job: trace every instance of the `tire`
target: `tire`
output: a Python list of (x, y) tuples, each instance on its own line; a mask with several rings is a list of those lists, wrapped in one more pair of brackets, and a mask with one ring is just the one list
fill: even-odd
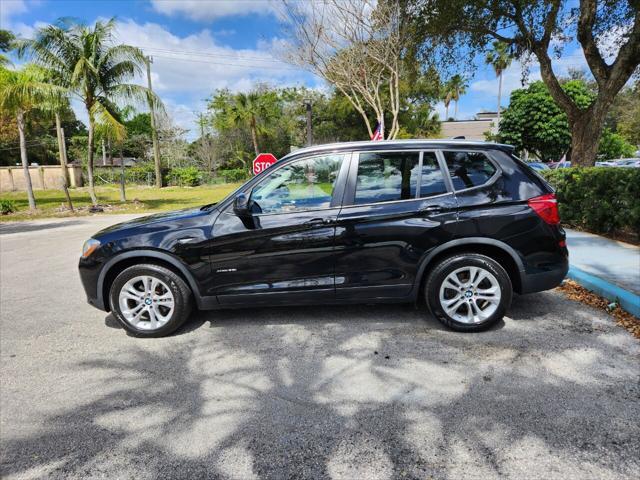
[[(502, 319), (511, 303), (513, 292), (511, 281), (505, 269), (493, 259), (484, 255), (472, 253), (459, 253), (446, 258), (439, 262), (430, 273), (425, 284), (425, 297), (429, 308), (433, 315), (442, 323), (453, 330), (463, 332), (475, 332), (487, 329)], [(475, 283), (471, 282), (471, 275), (475, 275)], [(458, 279), (458, 288), (452, 288), (456, 283)]]
[(161, 266), (152, 264), (142, 264), (129, 267), (124, 270), (116, 277), (111, 286), (109, 294), (109, 299), (112, 313), (118, 321), (128, 332), (137, 337), (161, 337), (169, 335), (178, 329), (188, 319), (192, 306), (190, 289), (183, 279), (173, 271)]

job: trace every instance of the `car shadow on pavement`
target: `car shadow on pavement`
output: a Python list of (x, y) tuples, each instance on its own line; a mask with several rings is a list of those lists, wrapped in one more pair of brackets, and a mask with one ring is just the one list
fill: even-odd
[[(37, 429), (4, 441), (1, 475), (55, 478), (122, 477), (142, 478), (353, 479), (494, 478), (504, 476), (535, 478), (563, 478), (568, 471), (578, 478), (633, 478), (640, 468), (637, 456), (640, 408), (640, 386), (632, 384), (634, 364), (611, 366), (611, 352), (622, 355), (609, 341), (584, 332), (558, 336), (550, 322), (468, 336), (436, 327), (412, 306), (309, 307), (240, 310), (199, 314), (194, 323), (212, 321), (206, 335), (183, 335), (140, 343), (129, 342), (111, 357), (78, 360), (68, 374), (88, 380), (72, 402), (42, 418)], [(516, 322), (531, 320), (539, 303), (549, 303), (548, 295), (515, 302)]]
[[(199, 311), (193, 312), (191, 318), (178, 330), (171, 336), (178, 336), (187, 334), (201, 328), (209, 322), (208, 328), (231, 328), (248, 325), (259, 326), (277, 326), (292, 324), (300, 325), (311, 324), (315, 325), (354, 322), (379, 324), (390, 323), (399, 323), (411, 325), (418, 329), (447, 330), (428, 310), (425, 305), (403, 304), (358, 304), (352, 305), (293, 306), (281, 307), (264, 307)], [(110, 328), (122, 329), (122, 327), (111, 313), (105, 317), (105, 325)], [(504, 321), (500, 320), (487, 331), (499, 330), (504, 327)], [(323, 313), (319, 318), (318, 314), (319, 310)]]

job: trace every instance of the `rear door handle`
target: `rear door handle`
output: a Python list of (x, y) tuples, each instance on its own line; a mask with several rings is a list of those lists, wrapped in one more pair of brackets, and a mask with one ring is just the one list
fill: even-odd
[(333, 220), (328, 218), (314, 218), (305, 222), (304, 223), (304, 224), (309, 226), (326, 225), (330, 224), (334, 221)]

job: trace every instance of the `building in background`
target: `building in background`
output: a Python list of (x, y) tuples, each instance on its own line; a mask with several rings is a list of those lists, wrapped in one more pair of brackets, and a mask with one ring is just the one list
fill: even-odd
[(453, 138), (462, 136), (466, 139), (484, 141), (485, 139), (485, 132), (490, 132), (497, 135), (498, 127), (497, 112), (480, 112), (471, 120), (447, 121), (441, 123), (441, 136), (444, 138)]

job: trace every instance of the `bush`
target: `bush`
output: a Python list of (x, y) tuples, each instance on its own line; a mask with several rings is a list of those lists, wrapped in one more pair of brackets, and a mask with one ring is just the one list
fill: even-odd
[(230, 183), (235, 183), (243, 181), (248, 179), (250, 175), (248, 171), (242, 168), (236, 169), (218, 170), (219, 175), (224, 178), (225, 182)]
[[(142, 162), (130, 167), (125, 167), (125, 181), (132, 184), (151, 185), (155, 184), (155, 166), (153, 162)], [(94, 169), (94, 181), (96, 185), (108, 184), (120, 183), (121, 167), (102, 167), (96, 166)], [(163, 183), (166, 184), (169, 170), (162, 166)], [(84, 173), (86, 180), (86, 170)]]
[(589, 168), (571, 168), (542, 171), (543, 175), (556, 190), (560, 212), (563, 223), (596, 233), (611, 234), (622, 232), (640, 235), (640, 168), (591, 167)]
[(170, 170), (169, 175), (171, 181), (177, 185), (184, 186), (196, 186), (202, 184), (202, 174), (196, 167), (192, 166), (186, 167), (175, 167)]
[(14, 201), (7, 199), (0, 199), (0, 214), (2, 215), (6, 215), (12, 213), (16, 211), (16, 207)]

